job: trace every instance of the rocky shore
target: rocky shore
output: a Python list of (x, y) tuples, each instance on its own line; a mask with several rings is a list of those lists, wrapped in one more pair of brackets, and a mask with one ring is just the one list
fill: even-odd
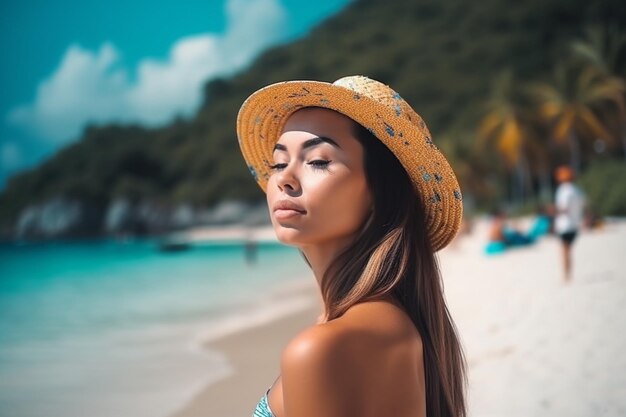
[(127, 199), (115, 199), (103, 208), (74, 199), (57, 196), (41, 203), (28, 206), (20, 212), (15, 223), (1, 231), (0, 239), (5, 240), (44, 240), (64, 238), (159, 235), (201, 226), (220, 226), (238, 224), (249, 226), (257, 226), (270, 224), (269, 215), (265, 204), (252, 204), (234, 200), (222, 202), (213, 207), (197, 207), (190, 204), (171, 205), (148, 201), (134, 202)]

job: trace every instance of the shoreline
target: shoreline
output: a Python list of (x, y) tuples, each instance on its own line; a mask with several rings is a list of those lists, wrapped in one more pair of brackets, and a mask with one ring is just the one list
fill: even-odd
[[(242, 245), (210, 246), (171, 256), (158, 253), (151, 241), (127, 242), (103, 241), (74, 244), (54, 244), (21, 248), (2, 248), (6, 274), (0, 294), (5, 313), (0, 324), (3, 336), (0, 372), (0, 402), (12, 415), (41, 415), (77, 417), (87, 409), (92, 416), (156, 416), (171, 414), (188, 403), (193, 394), (233, 372), (222, 349), (206, 348), (206, 340), (218, 340), (224, 335), (238, 333), (292, 314), (315, 303), (306, 290), (314, 281), (308, 277), (306, 265), (294, 250), (276, 245), (260, 245), (254, 263), (246, 262)], [(24, 401), (27, 396), (41, 401)], [(25, 309), (33, 302), (37, 309)]]
[(230, 375), (207, 385), (193, 395), (189, 401), (180, 409), (168, 415), (168, 417), (231, 417), (252, 416), (257, 403), (280, 373), (280, 355), (287, 342), (305, 328), (314, 324), (319, 314), (320, 308), (315, 287), (301, 290), (299, 295), (308, 295), (316, 304), (280, 317), (275, 317), (269, 321), (239, 330), (235, 332), (204, 342), (204, 348), (211, 351), (217, 351), (224, 355), (233, 371)]

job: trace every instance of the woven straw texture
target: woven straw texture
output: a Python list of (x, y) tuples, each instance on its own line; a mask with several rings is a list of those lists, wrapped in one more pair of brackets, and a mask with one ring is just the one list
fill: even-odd
[(409, 174), (413, 184), (423, 201), (426, 214), (426, 224), (432, 247), (436, 251), (446, 246), (456, 235), (462, 219), (462, 196), (458, 182), (450, 165), (433, 141), (427, 127), (419, 115), (391, 88), (377, 81), (361, 76), (350, 76), (338, 80), (333, 84), (315, 81), (289, 81), (270, 85), (255, 92), (244, 102), (239, 112), (237, 122), (237, 133), (240, 147), (251, 174), (265, 192), (271, 171), (273, 149), (281, 134), (287, 120), (292, 113), (303, 107), (321, 107), (334, 110), (351, 118), (369, 130), (393, 152)]

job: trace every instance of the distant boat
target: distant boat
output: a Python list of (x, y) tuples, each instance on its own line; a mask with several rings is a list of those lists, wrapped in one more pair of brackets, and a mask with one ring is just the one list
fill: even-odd
[(191, 247), (191, 244), (187, 241), (171, 239), (164, 239), (159, 242), (159, 250), (166, 252), (177, 252), (187, 250)]

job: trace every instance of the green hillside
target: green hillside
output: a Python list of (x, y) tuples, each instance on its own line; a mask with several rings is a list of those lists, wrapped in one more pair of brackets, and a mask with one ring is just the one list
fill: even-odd
[(626, 9), (620, 1), (545, 0), (468, 2), (461, 0), (363, 0), (354, 2), (342, 12), (313, 30), (306, 38), (265, 52), (246, 70), (229, 79), (213, 80), (206, 85), (203, 106), (192, 120), (179, 120), (164, 128), (151, 130), (135, 126), (108, 126), (87, 128), (79, 142), (69, 146), (35, 169), (12, 178), (0, 198), (0, 223), (5, 231), (28, 205), (60, 195), (75, 198), (102, 209), (116, 196), (168, 206), (182, 202), (209, 207), (224, 199), (259, 200), (264, 197), (242, 162), (235, 134), (235, 118), (239, 106), (250, 93), (269, 83), (291, 79), (316, 79), (332, 81), (344, 75), (363, 74), (392, 85), (423, 116), (441, 147), (450, 150), (453, 166), (457, 168), (466, 191), (481, 197), (480, 177), (489, 165), (494, 154), (469, 152), (493, 80), (508, 67), (519, 80), (545, 79), (557, 61), (562, 59), (565, 45), (592, 23), (626, 22)]

